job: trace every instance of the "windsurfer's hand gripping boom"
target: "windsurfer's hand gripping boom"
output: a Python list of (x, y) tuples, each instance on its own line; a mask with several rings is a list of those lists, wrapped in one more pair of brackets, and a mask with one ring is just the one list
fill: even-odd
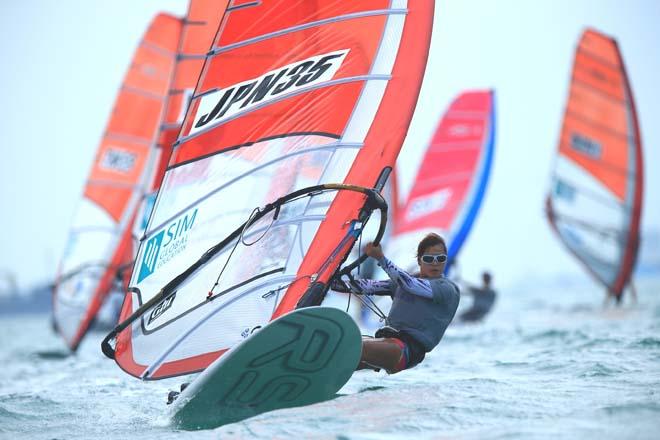
[(377, 260), (378, 261), (380, 261), (384, 256), (381, 245), (380, 244), (376, 244), (372, 242), (370, 242), (366, 245), (365, 250), (365, 254)]

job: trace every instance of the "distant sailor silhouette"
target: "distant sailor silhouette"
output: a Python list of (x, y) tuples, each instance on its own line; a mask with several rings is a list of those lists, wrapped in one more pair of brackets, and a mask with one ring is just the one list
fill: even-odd
[(479, 287), (462, 282), (467, 288), (466, 293), (473, 296), (473, 302), (470, 308), (459, 315), (459, 320), (463, 322), (477, 322), (483, 319), (491, 310), (496, 300), (496, 291), (491, 287), (492, 275), (487, 271), (482, 272), (482, 286)]

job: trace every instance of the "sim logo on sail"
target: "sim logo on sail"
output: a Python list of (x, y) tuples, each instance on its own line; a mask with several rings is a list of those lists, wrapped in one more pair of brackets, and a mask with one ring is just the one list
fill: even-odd
[(198, 207), (171, 222), (167, 227), (151, 237), (146, 244), (140, 268), (137, 283), (141, 282), (156, 271), (156, 269), (170, 261), (173, 258), (185, 250), (189, 234), (194, 225), (198, 211)]

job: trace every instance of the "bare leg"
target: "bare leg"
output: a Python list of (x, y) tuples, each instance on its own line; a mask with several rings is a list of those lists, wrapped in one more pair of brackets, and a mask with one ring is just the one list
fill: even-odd
[(397, 366), (403, 355), (400, 345), (391, 338), (371, 338), (367, 339), (363, 339), (361, 359), (357, 369), (369, 369), (382, 368), (392, 374), (398, 371)]

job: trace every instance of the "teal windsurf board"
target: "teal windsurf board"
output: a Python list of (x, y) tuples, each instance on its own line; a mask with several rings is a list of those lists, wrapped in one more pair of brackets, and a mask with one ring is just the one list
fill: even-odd
[(254, 333), (215, 361), (194, 380), (179, 396), (173, 404), (172, 419), (175, 425), (184, 429), (207, 429), (239, 421), (270, 410), (307, 405), (331, 399), (350, 378), (358, 365), (361, 354), (361, 335), (358, 327), (351, 317), (341, 310), (329, 307), (309, 307), (292, 311), (278, 318)]

